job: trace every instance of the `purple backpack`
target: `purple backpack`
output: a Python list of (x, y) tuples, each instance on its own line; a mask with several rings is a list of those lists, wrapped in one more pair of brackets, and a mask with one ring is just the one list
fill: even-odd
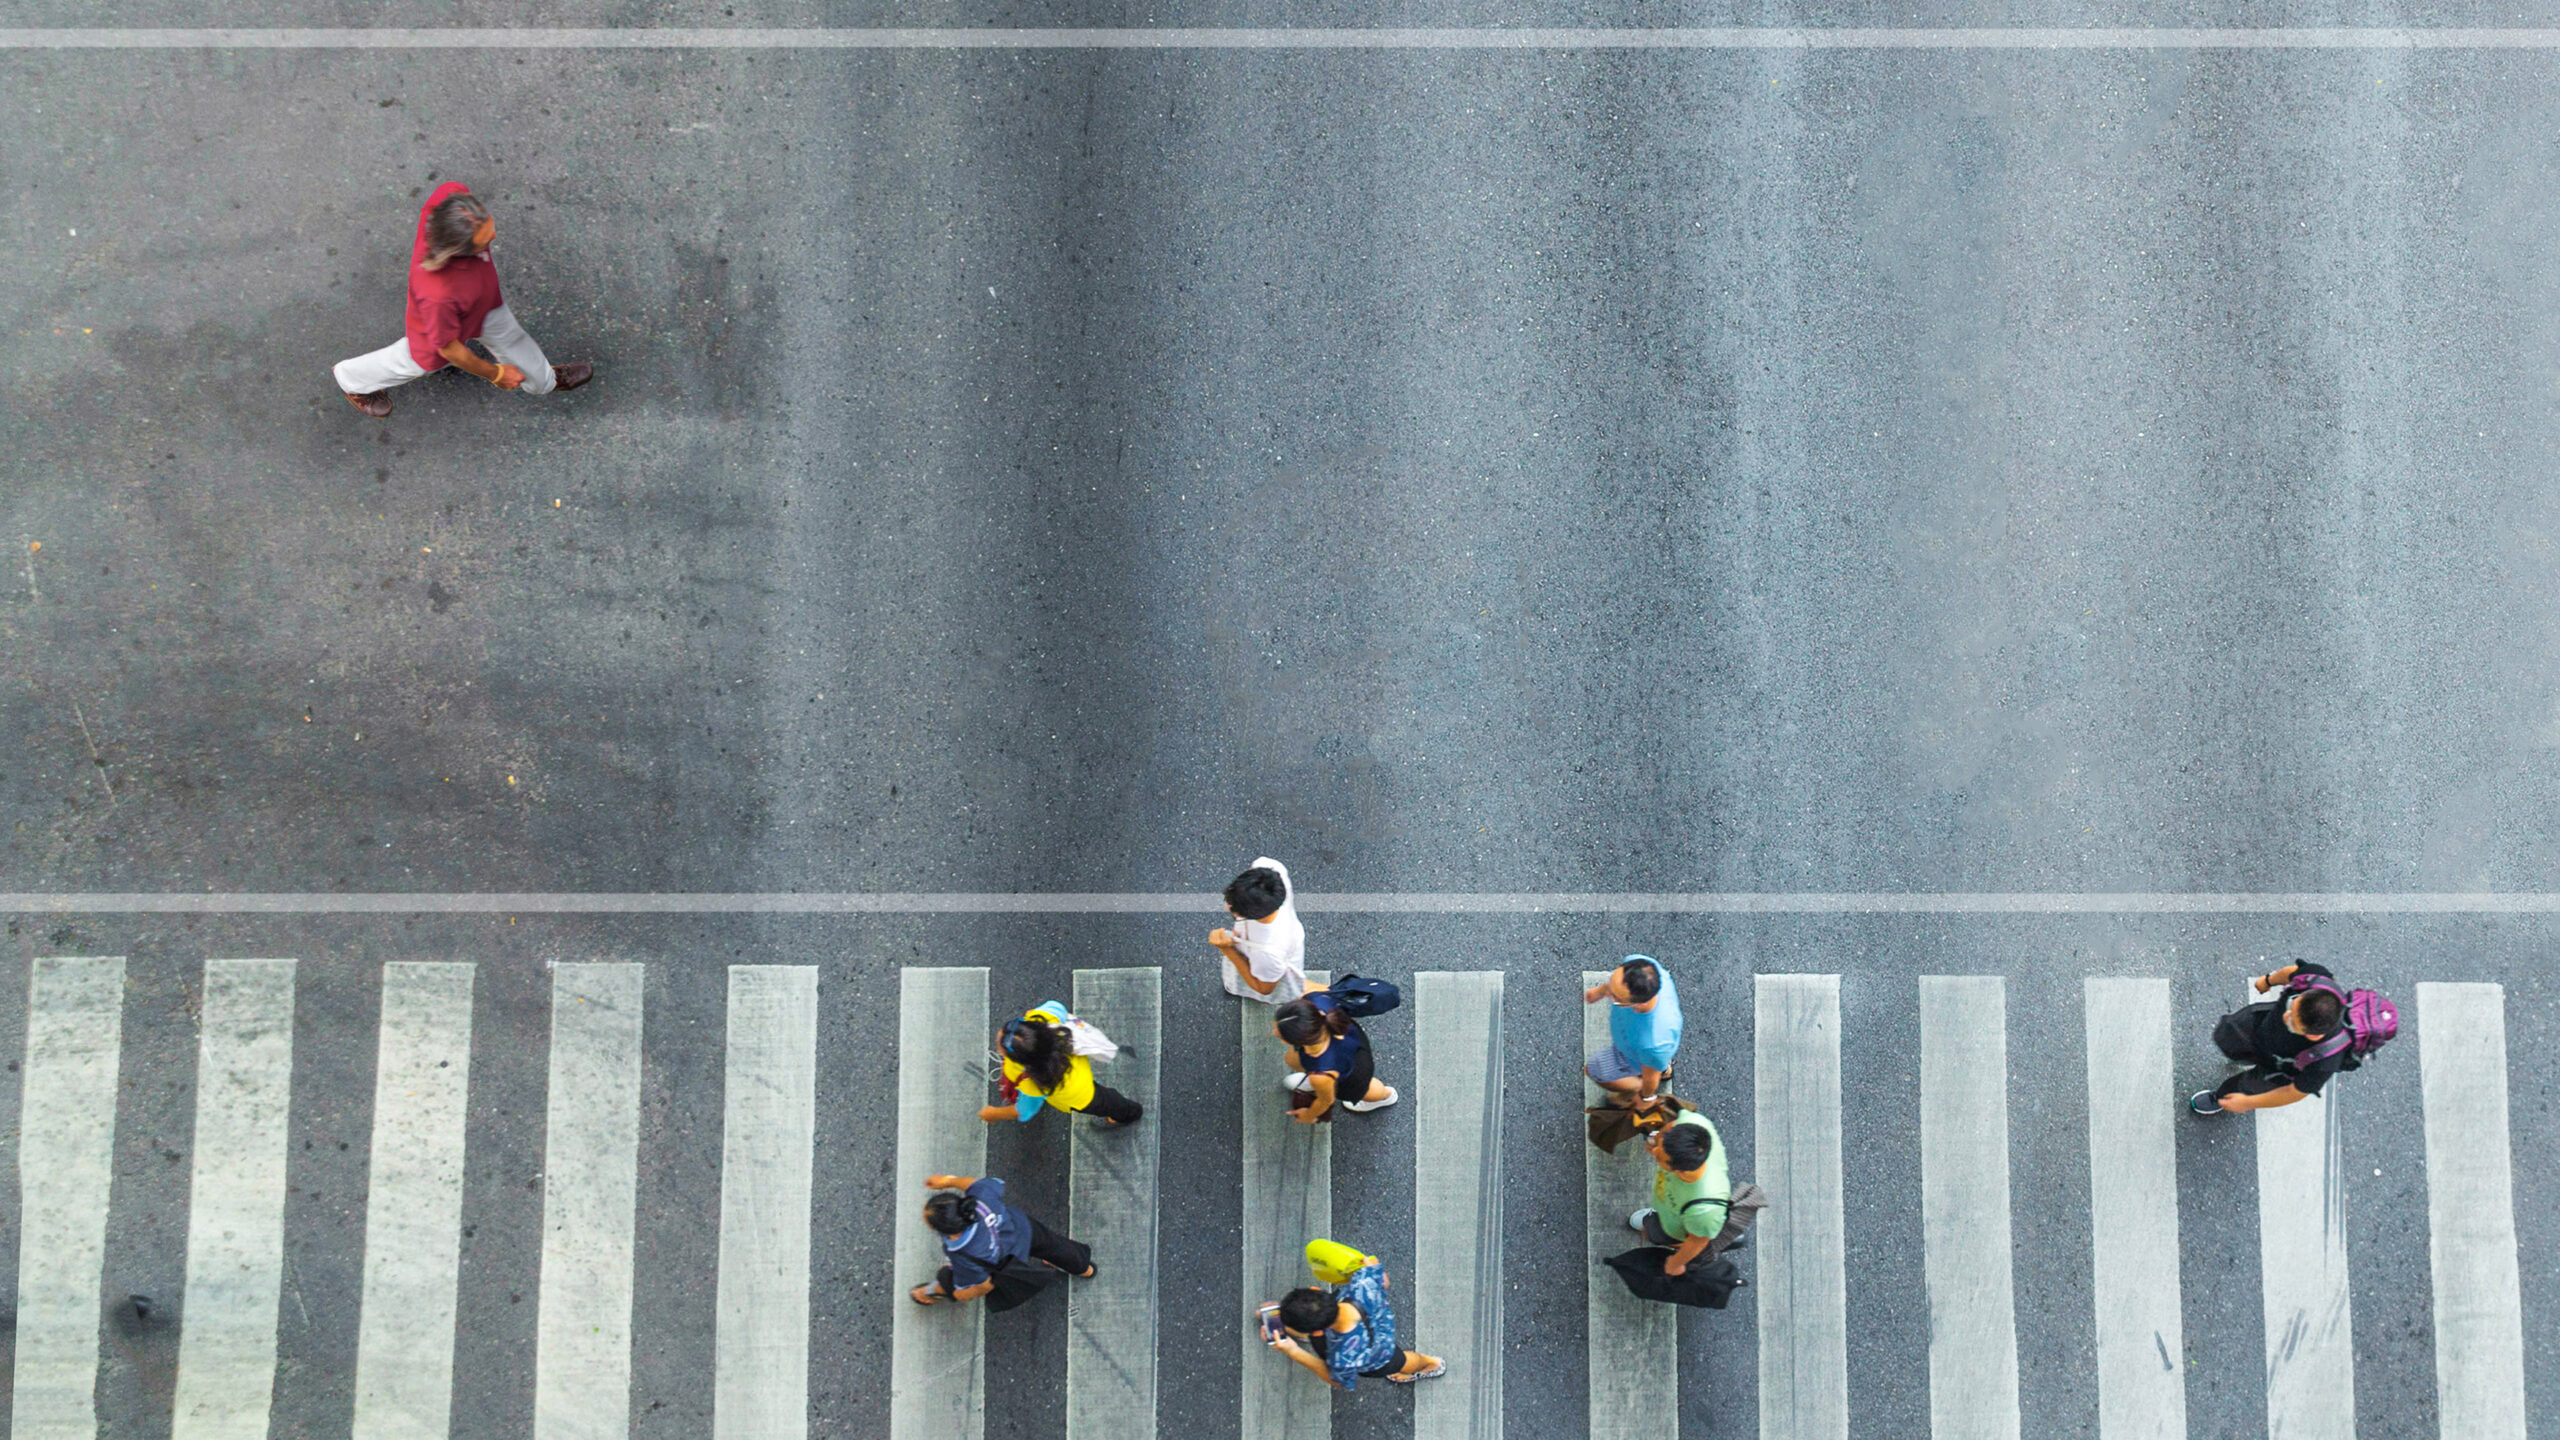
[(2306, 1047), (2284, 1062), (2286, 1067), (2298, 1073), (2320, 1062), (2344, 1055), (2340, 1069), (2358, 1068), (2364, 1059), (2396, 1036), (2398, 1025), (2397, 1007), (2389, 999), (2372, 990), (2345, 991), (2327, 977), (2297, 974), (2288, 981), (2281, 993), (2288, 998), (2316, 990), (2338, 996), (2343, 1006), (2343, 1023), (2337, 1031)]

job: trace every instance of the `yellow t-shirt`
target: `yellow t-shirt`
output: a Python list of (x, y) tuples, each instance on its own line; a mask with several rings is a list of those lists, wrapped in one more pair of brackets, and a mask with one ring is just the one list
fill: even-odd
[[(1062, 1080), (1054, 1092), (1043, 1091), (1029, 1076), (1022, 1065), (1009, 1057), (1003, 1059), (1003, 1073), (1024, 1096), (1037, 1098), (1069, 1112), (1081, 1112), (1091, 1104), (1094, 1097), (1095, 1078), (1089, 1060), (1081, 1055), (1074, 1055)], [(1055, 1018), (1038, 1010), (1027, 1012), (1025, 1018), (1049, 1022)]]

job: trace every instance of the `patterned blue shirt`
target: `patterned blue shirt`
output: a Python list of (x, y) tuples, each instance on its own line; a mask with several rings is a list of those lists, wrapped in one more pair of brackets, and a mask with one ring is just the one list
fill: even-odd
[(1359, 1373), (1386, 1365), (1399, 1354), (1394, 1315), (1387, 1295), (1385, 1274), (1382, 1267), (1371, 1263), (1353, 1274), (1336, 1292), (1337, 1299), (1356, 1308), (1361, 1318), (1349, 1332), (1328, 1331), (1325, 1336), (1327, 1365), (1332, 1378), (1347, 1391), (1355, 1388)]

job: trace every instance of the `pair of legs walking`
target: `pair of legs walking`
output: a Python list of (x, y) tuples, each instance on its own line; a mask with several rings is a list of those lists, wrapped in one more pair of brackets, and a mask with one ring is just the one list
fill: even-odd
[[(521, 393), (537, 395), (553, 392), (559, 379), (540, 347), (513, 316), (510, 306), (500, 305), (486, 316), (479, 342), (498, 362), (514, 366), (525, 375)], [(338, 362), (332, 371), (341, 390), (348, 395), (372, 395), (420, 378), (432, 372), (416, 363), (405, 337), (381, 349)]]
[[(1031, 1228), (1030, 1257), (1068, 1275), (1087, 1279), (1095, 1269), (1088, 1246), (1052, 1231), (1036, 1218), (1025, 1214)], [(946, 1296), (956, 1289), (954, 1270), (947, 1265), (938, 1270), (937, 1282)]]
[(1097, 1081), (1093, 1087), (1093, 1098), (1080, 1112), (1116, 1125), (1134, 1124), (1143, 1117), (1144, 1109), (1139, 1103)]

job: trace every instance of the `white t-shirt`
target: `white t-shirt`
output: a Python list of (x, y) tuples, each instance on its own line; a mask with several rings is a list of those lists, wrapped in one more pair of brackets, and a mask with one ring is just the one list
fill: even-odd
[(1305, 993), (1304, 930), (1294, 908), (1294, 886), (1284, 865), (1268, 857), (1257, 857), (1249, 868), (1267, 868), (1281, 875), (1285, 900), (1266, 922), (1237, 917), (1228, 927), (1257, 980), (1275, 985), (1267, 996), (1247, 985), (1224, 955), (1219, 956), (1220, 975), (1227, 993), (1274, 1006), (1299, 997)]

